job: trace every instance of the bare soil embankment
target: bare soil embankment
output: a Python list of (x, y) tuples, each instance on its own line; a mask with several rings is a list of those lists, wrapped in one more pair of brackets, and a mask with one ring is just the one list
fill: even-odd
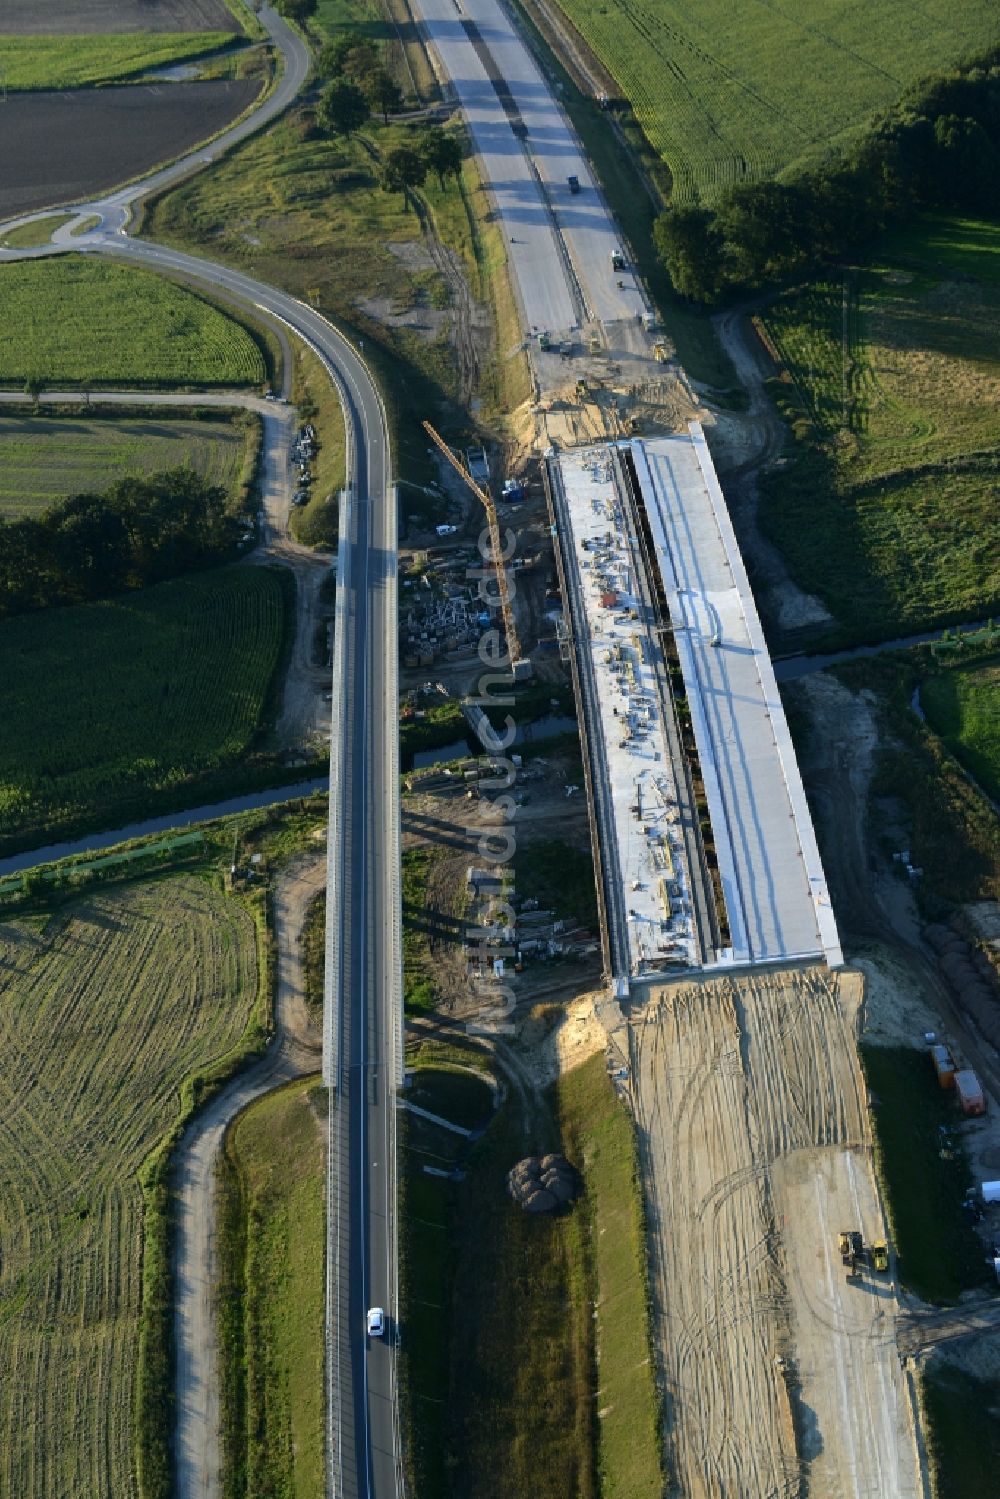
[(885, 1234), (873, 1173), (864, 1089), (853, 1038), (861, 988), (859, 975), (810, 970), (671, 986), (632, 1014), (634, 1092), (648, 1208), (654, 1313), (665, 1400), (665, 1438), (671, 1491), (698, 1499), (724, 1494), (765, 1499), (831, 1499), (877, 1493), (908, 1499), (920, 1493), (906, 1387), (896, 1351), (894, 1285), (868, 1267), (848, 1282), (837, 1250), (839, 1231), (857, 1229), (868, 1243)]

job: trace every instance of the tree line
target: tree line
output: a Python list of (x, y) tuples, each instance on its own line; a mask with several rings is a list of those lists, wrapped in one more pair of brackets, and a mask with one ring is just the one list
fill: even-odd
[(105, 598), (221, 561), (233, 548), (236, 523), (227, 512), (227, 490), (211, 484), (189, 469), (176, 469), (142, 479), (128, 478), (116, 482), (104, 494), (77, 494), (35, 516), (0, 521), (0, 617), (50, 606), (75, 604)]
[(875, 117), (861, 139), (844, 155), (779, 180), (731, 187), (711, 209), (701, 205), (669, 207), (654, 223), (655, 246), (679, 295), (712, 304), (734, 291), (743, 292), (803, 274), (816, 264), (849, 254), (885, 228), (922, 210), (939, 209), (987, 215), (1000, 214), (1000, 47), (984, 59), (926, 78), (906, 93), (891, 109)]

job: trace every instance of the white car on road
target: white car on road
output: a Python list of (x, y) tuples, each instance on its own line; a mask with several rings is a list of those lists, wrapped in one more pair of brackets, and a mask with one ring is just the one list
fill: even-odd
[(374, 1307), (368, 1310), (366, 1318), (366, 1330), (369, 1337), (381, 1338), (384, 1333), (384, 1310), (379, 1307)]

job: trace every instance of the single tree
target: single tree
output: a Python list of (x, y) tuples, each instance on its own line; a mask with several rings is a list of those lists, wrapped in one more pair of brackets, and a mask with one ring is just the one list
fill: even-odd
[(317, 0), (277, 0), (277, 7), (280, 13), (288, 19), (299, 21), (304, 21), (315, 13), (317, 6)]
[(388, 72), (383, 67), (378, 67), (358, 82), (371, 108), (377, 110), (382, 114), (384, 122), (387, 126), (389, 114), (397, 112), (401, 108), (403, 101), (402, 91)]
[(406, 201), (409, 190), (421, 186), (426, 178), (427, 167), (419, 152), (411, 146), (402, 145), (385, 152), (379, 172), (379, 183), (388, 192), (400, 191)]
[(37, 374), (32, 374), (25, 379), (24, 392), (31, 398), (34, 410), (38, 411), (40, 397), (45, 387), (45, 381)]
[(332, 134), (350, 137), (368, 118), (369, 108), (364, 95), (358, 87), (345, 78), (336, 78), (323, 91), (318, 105), (317, 116), (321, 124)]
[(434, 171), (438, 177), (440, 185), (444, 187), (446, 177), (451, 176), (457, 179), (461, 173), (463, 158), (463, 150), (461, 140), (457, 134), (445, 130), (438, 126), (427, 130), (421, 135), (418, 145), (418, 149), (429, 170)]

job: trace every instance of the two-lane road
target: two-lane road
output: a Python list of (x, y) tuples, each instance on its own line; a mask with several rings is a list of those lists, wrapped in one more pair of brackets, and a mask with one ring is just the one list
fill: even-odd
[[(348, 437), (348, 495), (342, 507), (333, 678), (324, 1076), (331, 1088), (328, 1199), (328, 1469), (332, 1499), (393, 1499), (401, 1491), (395, 1336), (397, 1331), (395, 1090), (401, 1075), (401, 968), (397, 666), (397, 515), (385, 414), (369, 372), (354, 347), (314, 309), (247, 276), (172, 249), (112, 234), (83, 236), (80, 248), (174, 274), (257, 307), (308, 342), (340, 390)], [(382, 1342), (365, 1338), (364, 1314), (371, 1305), (381, 1305), (387, 1314), (387, 1336)], [(179, 1391), (178, 1446), (188, 1443), (185, 1406)]]
[[(342, 505), (333, 681), (328, 872), (328, 954), (324, 1034), (324, 1073), (330, 1093), (326, 1355), (329, 1499), (396, 1499), (402, 1491), (396, 1371), (397, 1356), (395, 1092), (402, 1067), (402, 1008), (396, 602), (396, 512), (385, 411), (367, 367), (349, 341), (310, 306), (238, 272), (167, 247), (129, 238), (125, 231), (137, 201), (198, 169), (276, 116), (294, 98), (309, 72), (309, 50), (271, 7), (258, 12), (282, 56), (282, 78), (260, 108), (217, 140), (137, 184), (81, 206), (75, 225), (95, 221), (76, 236), (59, 229), (48, 246), (26, 251), (0, 251), (0, 261), (69, 251), (110, 257), (169, 274), (257, 309), (304, 340), (323, 363), (340, 394), (347, 434), (347, 495)], [(185, 1381), (178, 1372), (175, 1444), (180, 1499), (205, 1499), (218, 1491), (219, 1435), (202, 1381)], [(212, 1364), (204, 1321), (179, 1319), (177, 1370)], [(387, 1313), (387, 1338), (369, 1341), (365, 1336), (365, 1310), (376, 1303)], [(203, 1340), (196, 1349), (183, 1346), (186, 1336)]]

